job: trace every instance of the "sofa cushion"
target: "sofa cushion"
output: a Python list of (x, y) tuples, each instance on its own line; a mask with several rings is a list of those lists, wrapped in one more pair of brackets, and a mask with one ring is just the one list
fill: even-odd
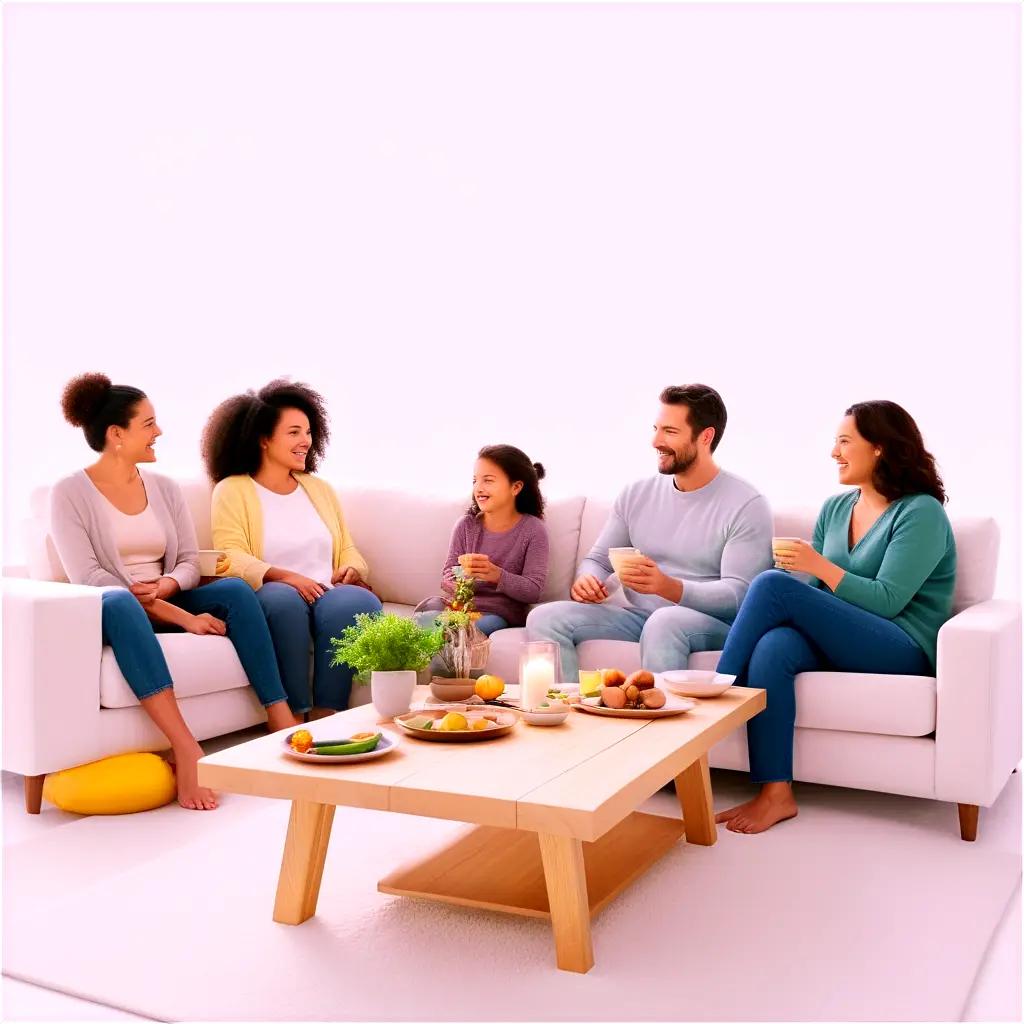
[[(797, 711), (796, 722), (797, 727), (920, 737), (934, 732), (936, 716), (936, 682), (935, 677), (817, 671), (801, 673), (796, 680)], [(583, 669), (618, 668), (627, 673), (640, 668), (639, 645), (631, 642), (608, 640), (589, 640), (579, 645), (579, 664)], [(717, 666), (721, 651), (699, 652), (689, 658), (689, 669), (712, 670)]]
[[(953, 606), (955, 612), (992, 598), (995, 587), (1000, 536), (997, 522), (989, 517), (964, 516), (950, 519), (957, 548), (957, 570)], [(817, 516), (817, 509), (783, 506), (773, 509), (773, 532), (775, 536), (796, 536), (811, 541)], [(587, 497), (582, 520), (576, 566), (586, 557), (597, 538), (612, 508), (612, 501)]]
[[(231, 642), (226, 637), (196, 635), (184, 633), (159, 634), (157, 639), (164, 653), (174, 684), (175, 694), (179, 699), (249, 686), (248, 680)], [(135, 706), (139, 703), (120, 670), (111, 648), (104, 647), (101, 658), (100, 677), (100, 706), (109, 709)]]
[[(441, 570), (447, 555), (453, 528), (466, 510), (467, 499), (448, 499), (399, 491), (364, 490), (352, 489), (338, 492), (353, 540), (370, 565), (370, 583), (382, 601), (415, 605), (425, 598), (439, 594)], [(579, 522), (583, 497), (549, 501), (546, 515), (550, 544), (549, 576), (543, 600), (567, 597), (575, 566), (574, 559), (578, 544)]]

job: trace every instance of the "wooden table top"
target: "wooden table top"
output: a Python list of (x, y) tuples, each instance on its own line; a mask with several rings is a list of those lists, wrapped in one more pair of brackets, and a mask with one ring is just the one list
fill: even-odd
[(283, 732), (261, 737), (205, 757), (199, 763), (199, 783), (220, 791), (407, 813), (596, 840), (718, 742), (766, 707), (765, 690), (734, 687), (718, 698), (700, 701), (689, 713), (661, 719), (617, 719), (574, 711), (562, 727), (533, 727), (522, 722), (507, 736), (476, 743), (442, 743), (416, 740), (389, 722), (381, 722), (371, 704), (358, 707), (317, 722), (317, 733), (346, 735), (380, 726), (400, 738), (398, 749), (386, 757), (350, 765), (314, 765), (291, 758), (282, 749)]

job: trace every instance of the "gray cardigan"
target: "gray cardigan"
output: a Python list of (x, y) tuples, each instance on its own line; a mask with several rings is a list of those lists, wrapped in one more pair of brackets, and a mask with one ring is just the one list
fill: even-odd
[[(50, 529), (56, 548), (71, 583), (97, 586), (131, 587), (132, 581), (115, 544), (108, 516), (108, 501), (95, 486), (83, 469), (57, 482), (51, 491), (50, 512)], [(195, 529), (180, 489), (170, 478), (140, 470), (148, 501), (163, 529), (166, 541), (163, 574), (176, 579), (182, 591), (194, 588), (199, 583), (200, 573)]]

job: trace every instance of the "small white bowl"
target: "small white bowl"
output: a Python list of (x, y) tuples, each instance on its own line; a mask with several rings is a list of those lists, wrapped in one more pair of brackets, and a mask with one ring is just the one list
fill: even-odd
[(719, 696), (731, 687), (735, 682), (736, 676), (717, 673), (713, 671), (691, 670), (681, 670), (662, 673), (658, 677), (661, 685), (670, 692), (680, 696), (702, 698), (711, 698)]
[(571, 711), (571, 707), (553, 707), (537, 708), (531, 711), (520, 711), (521, 717), (527, 724), (539, 726), (557, 726), (565, 722)]

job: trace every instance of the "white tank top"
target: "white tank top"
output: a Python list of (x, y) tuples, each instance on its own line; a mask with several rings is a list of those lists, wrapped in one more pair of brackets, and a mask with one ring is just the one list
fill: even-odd
[(149, 582), (160, 578), (164, 573), (163, 561), (166, 550), (166, 537), (158, 519), (150, 504), (139, 514), (131, 515), (122, 512), (108, 501), (107, 505), (116, 546), (129, 575), (133, 582)]
[(304, 575), (327, 587), (331, 586), (333, 541), (329, 529), (316, 510), (304, 488), (300, 484), (291, 494), (281, 495), (255, 483), (263, 515), (263, 560), (274, 567)]

